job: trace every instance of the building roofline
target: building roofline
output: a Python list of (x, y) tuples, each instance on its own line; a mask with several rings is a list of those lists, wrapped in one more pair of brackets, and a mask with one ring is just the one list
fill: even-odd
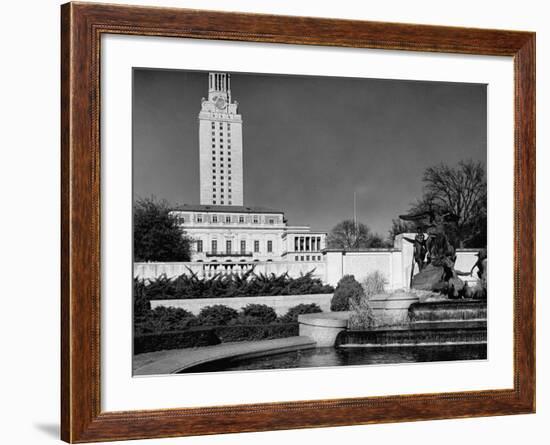
[(176, 206), (171, 209), (171, 211), (183, 211), (207, 213), (239, 213), (262, 214), (279, 214), (284, 215), (284, 211), (262, 207), (248, 206), (202, 205), (191, 205), (183, 204), (185, 205)]

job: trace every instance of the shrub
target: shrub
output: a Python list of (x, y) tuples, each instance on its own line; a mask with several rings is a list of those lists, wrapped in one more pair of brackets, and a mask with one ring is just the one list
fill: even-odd
[(350, 316), (348, 320), (348, 329), (353, 330), (363, 330), (371, 328), (374, 326), (376, 321), (368, 298), (364, 295), (358, 302), (352, 299), (349, 300), (349, 304), (351, 312)]
[(255, 319), (257, 324), (268, 324), (274, 322), (277, 318), (277, 314), (273, 308), (263, 304), (249, 304), (242, 308), (242, 315), (245, 317)]
[(136, 335), (151, 333), (159, 333), (173, 331), (180, 331), (197, 325), (197, 319), (192, 313), (180, 308), (166, 307), (157, 307), (142, 314), (136, 318), (134, 329)]
[(215, 335), (223, 342), (252, 341), (263, 340), (296, 336), (299, 334), (299, 328), (298, 323), (271, 323), (273, 324), (224, 326), (215, 328)]
[(315, 302), (310, 304), (300, 304), (296, 306), (290, 308), (286, 314), (279, 319), (283, 323), (297, 322), (299, 315), (303, 314), (314, 313), (318, 313), (323, 311)]
[(155, 299), (180, 299), (203, 298), (291, 295), (326, 293), (332, 293), (334, 288), (328, 285), (324, 285), (320, 279), (313, 277), (313, 270), (296, 278), (289, 277), (287, 273), (281, 275), (269, 274), (254, 274), (253, 269), (242, 275), (228, 275), (218, 274), (211, 278), (199, 278), (197, 274), (189, 270), (189, 273), (170, 279), (164, 274), (154, 279), (134, 281), (134, 295), (138, 295), (139, 290), (147, 301)]
[(134, 301), (133, 299), (134, 307), (134, 317), (139, 317), (147, 314), (151, 309), (149, 300), (147, 297), (145, 281), (134, 278)]
[(382, 273), (376, 271), (367, 275), (362, 284), (366, 297), (369, 298), (374, 295), (379, 294), (384, 292), (384, 288), (387, 281)]
[(344, 275), (338, 283), (331, 301), (331, 311), (346, 311), (350, 309), (349, 300), (352, 299), (358, 303), (365, 294), (363, 288), (355, 279), (354, 275)]
[(203, 326), (221, 326), (229, 324), (230, 322), (238, 317), (238, 313), (236, 310), (224, 305), (211, 305), (203, 308), (200, 312), (197, 319), (198, 323)]
[(134, 336), (134, 354), (165, 350), (209, 346), (218, 344), (222, 341), (216, 336), (214, 329), (210, 328), (192, 328), (186, 331), (181, 331), (157, 333), (137, 335)]

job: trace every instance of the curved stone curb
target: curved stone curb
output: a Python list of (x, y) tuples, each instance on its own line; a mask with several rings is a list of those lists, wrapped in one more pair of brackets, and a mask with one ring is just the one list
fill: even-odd
[(294, 351), (317, 347), (316, 343), (311, 337), (297, 336), (277, 339), (243, 342), (226, 343), (218, 345), (198, 348), (190, 348), (152, 353), (148, 353), (153, 361), (135, 369), (133, 375), (138, 376), (163, 375), (176, 373), (204, 363), (230, 358), (235, 359), (241, 359)]

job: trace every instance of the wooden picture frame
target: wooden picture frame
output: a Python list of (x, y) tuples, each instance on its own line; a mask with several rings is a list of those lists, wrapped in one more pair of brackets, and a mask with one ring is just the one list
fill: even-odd
[[(62, 223), (61, 264), (61, 330), (61, 438), (70, 443), (316, 427), (529, 413), (535, 412), (535, 33), (524, 32), (296, 17), (83, 3), (68, 3), (61, 7), (61, 172)], [(513, 56), (515, 69), (514, 314), (514, 389), (273, 403), (215, 407), (102, 413), (100, 401), (100, 198), (100, 39), (103, 34), (118, 34), (225, 40), (486, 55)]]

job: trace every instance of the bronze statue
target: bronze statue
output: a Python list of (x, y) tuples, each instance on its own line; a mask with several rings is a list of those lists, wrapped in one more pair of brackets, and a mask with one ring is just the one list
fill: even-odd
[[(430, 205), (430, 210), (413, 214), (398, 216), (404, 221), (416, 221), (419, 225), (417, 231), (422, 234), (422, 239), (418, 234), (412, 242), (415, 242), (415, 260), (419, 266), (419, 273), (411, 277), (411, 287), (417, 289), (438, 291), (449, 294), (449, 296), (456, 298), (460, 296), (464, 289), (464, 282), (458, 277), (459, 273), (454, 269), (456, 258), (456, 251), (445, 231), (445, 224), (457, 218), (449, 212), (436, 213)], [(422, 246), (421, 239), (425, 241), (425, 254), (422, 254)], [(429, 236), (423, 236), (425, 231)]]
[(426, 255), (427, 251), (427, 239), (421, 227), (417, 227), (417, 233), (414, 239), (403, 237), (403, 239), (409, 242), (414, 244), (414, 262), (417, 264), (419, 272), (424, 268)]

